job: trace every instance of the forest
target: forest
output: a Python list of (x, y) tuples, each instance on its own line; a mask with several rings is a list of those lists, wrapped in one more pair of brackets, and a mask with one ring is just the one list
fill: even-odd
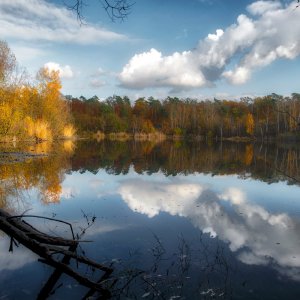
[(196, 99), (180, 99), (176, 97), (168, 97), (162, 100), (151, 97), (147, 99), (140, 98), (133, 102), (126, 96), (112, 96), (101, 102), (97, 96), (87, 99), (82, 96), (78, 98), (66, 96), (70, 104), (76, 126), (81, 133), (98, 131), (106, 134), (122, 132), (133, 135), (138, 133), (151, 134), (159, 132), (169, 136), (187, 136), (211, 138), (245, 137), (262, 139), (276, 137), (297, 137), (300, 123), (300, 94), (294, 93), (287, 97), (274, 94), (255, 98), (245, 97), (239, 101), (218, 99), (201, 101)]
[(78, 137), (85, 137), (95, 135), (99, 138), (109, 135), (118, 138), (140, 137), (163, 139), (168, 135), (174, 138), (189, 137), (200, 139), (219, 139), (232, 138), (263, 139), (278, 138), (294, 140), (299, 139), (300, 111), (300, 94), (294, 92), (289, 96), (282, 96), (274, 93), (270, 95), (255, 98), (245, 97), (238, 101), (221, 99), (203, 100), (187, 98), (183, 99), (170, 96), (164, 99), (148, 98), (143, 97), (135, 100), (125, 96), (115, 95), (101, 101), (98, 96), (87, 98), (81, 96), (77, 98), (70, 95), (64, 96), (61, 92), (62, 86), (59, 71), (55, 71), (45, 68), (41, 68), (36, 76), (35, 80), (29, 80), (26, 72), (20, 70), (15, 57), (6, 42), (0, 41), (0, 141), (11, 140), (29, 140), (38, 141), (74, 137), (76, 130)]

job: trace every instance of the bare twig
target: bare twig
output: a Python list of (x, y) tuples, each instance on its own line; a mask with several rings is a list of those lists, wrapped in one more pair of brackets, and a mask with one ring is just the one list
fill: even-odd
[[(136, 2), (131, 2), (131, 0), (99, 0), (99, 2), (101, 2), (104, 9), (109, 17), (112, 21), (120, 20), (123, 21), (131, 12), (132, 7), (135, 3)], [(88, 6), (87, 5), (85, 0), (75, 0), (70, 4), (64, 3), (67, 8), (75, 12), (76, 15), (78, 20), (82, 23), (83, 23), (83, 10), (84, 6)]]
[[(98, 263), (87, 258), (79, 255), (75, 252), (79, 242), (78, 240), (66, 240), (61, 238), (50, 236), (37, 230), (29, 224), (21, 220), (24, 217), (33, 217), (55, 221), (69, 225), (74, 236), (72, 225), (65, 221), (31, 215), (27, 216), (23, 215), (19, 216), (12, 216), (0, 208), (0, 229), (11, 237), (10, 251), (15, 241), (16, 241), (23, 245), (40, 257), (40, 261), (55, 268), (59, 271), (56, 275), (56, 277), (62, 272), (73, 278), (79, 283), (89, 288), (97, 291), (103, 296), (108, 297), (110, 293), (102, 287), (102, 282), (94, 282), (70, 268), (68, 265), (71, 258), (75, 259), (77, 263), (81, 263), (103, 272), (107, 275), (106, 278), (112, 273), (113, 269)], [(55, 258), (55, 254), (60, 254), (64, 255), (64, 259), (60, 262)], [(53, 279), (49, 284), (49, 286), (53, 285)], [(62, 247), (69, 246), (69, 250)], [(48, 292), (47, 288), (44, 292)]]

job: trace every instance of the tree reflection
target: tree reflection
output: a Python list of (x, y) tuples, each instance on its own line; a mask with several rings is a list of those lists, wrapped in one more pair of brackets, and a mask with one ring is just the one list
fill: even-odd
[[(138, 269), (133, 268), (138, 253), (134, 253), (124, 262), (112, 262), (115, 270), (110, 277), (105, 279), (105, 286), (115, 300), (129, 298), (136, 299), (173, 299), (195, 295), (201, 299), (230, 298), (232, 292), (231, 283), (236, 271), (232, 263), (231, 255), (235, 254), (238, 262), (249, 265), (269, 265), (280, 274), (299, 282), (299, 223), (285, 213), (268, 212), (264, 207), (248, 201), (245, 194), (233, 186), (217, 192), (199, 184), (181, 181), (167, 183), (136, 178), (129, 180), (122, 180), (117, 191), (131, 210), (153, 217), (162, 212), (187, 218), (202, 232), (196, 245), (191, 243), (183, 236), (179, 236), (176, 249), (169, 250), (155, 234), (150, 251), (151, 259)], [(203, 173), (215, 175), (236, 174), (242, 178), (253, 178), (270, 183), (285, 180), (291, 184), (298, 183), (299, 175), (300, 150), (296, 146), (226, 143), (202, 143), (179, 141), (174, 142), (168, 141), (162, 143), (129, 141), (125, 142), (116, 142), (102, 141), (98, 143), (90, 141), (78, 142), (76, 146), (69, 140), (56, 145), (32, 145), (26, 148), (28, 155), (22, 156), (16, 154), (7, 156), (0, 166), (0, 207), (10, 211), (23, 209), (23, 195), (27, 190), (38, 189), (41, 201), (45, 204), (58, 203), (63, 192), (62, 185), (65, 174), (69, 172), (91, 172), (95, 174), (102, 168), (111, 174), (126, 174), (132, 169), (139, 174), (160, 172), (166, 176), (181, 174)], [(41, 296), (50, 294), (52, 288), (56, 289), (61, 273), (56, 271)], [(92, 289), (86, 294), (86, 298), (92, 297), (95, 293)]]
[(270, 183), (286, 180), (290, 184), (299, 183), (300, 179), (299, 167), (300, 161), (300, 149), (292, 145), (279, 145), (235, 143), (213, 143), (209, 144), (197, 142), (167, 141), (161, 143), (129, 141), (124, 142), (116, 141), (112, 142), (105, 140), (99, 143), (92, 141), (81, 141), (76, 144), (69, 140), (58, 144), (42, 143), (25, 147), (25, 155), (20, 155), (17, 148), (11, 155), (3, 151), (0, 166), (0, 208), (23, 209), (21, 199), (25, 191), (36, 188), (39, 192), (41, 201), (46, 204), (59, 202), (62, 192), (62, 183), (66, 172), (75, 171), (83, 172), (88, 171), (96, 174), (101, 168), (110, 174), (127, 174), (132, 167), (137, 174), (145, 173), (150, 174), (160, 172), (167, 176), (174, 176), (178, 174), (185, 174), (200, 173), (216, 175), (223, 175), (236, 174), (242, 178), (252, 178)]
[(300, 148), (294, 145), (231, 143), (213, 143), (209, 144), (201, 142), (167, 141), (161, 143), (130, 141), (125, 142), (104, 140), (98, 143), (87, 141), (78, 143), (76, 151), (72, 157), (72, 170), (82, 172), (89, 171), (95, 174), (101, 169), (105, 169), (109, 174), (127, 174), (131, 166), (138, 174), (145, 173), (150, 174), (158, 172), (162, 172), (165, 176), (174, 176), (178, 174), (206, 173), (210, 173), (214, 175), (223, 175), (236, 174), (243, 178), (249, 177), (270, 183), (284, 180), (288, 180), (290, 184), (300, 181), (300, 174), (298, 166), (300, 165)]
[[(56, 203), (60, 201), (62, 189), (61, 185), (66, 171), (70, 169), (70, 156), (74, 148), (71, 144), (65, 145), (65, 143), (53, 145), (50, 143), (41, 143), (24, 147), (17, 152), (8, 152), (2, 157), (0, 167), (0, 208), (5, 208), (13, 211), (24, 209), (24, 198), (24, 193), (32, 189), (38, 189), (41, 201), (45, 204), (52, 203)], [(67, 142), (72, 143), (72, 141)]]

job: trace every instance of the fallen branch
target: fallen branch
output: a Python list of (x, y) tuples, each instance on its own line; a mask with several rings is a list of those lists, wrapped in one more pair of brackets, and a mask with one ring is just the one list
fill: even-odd
[[(18, 216), (12, 216), (0, 208), (0, 229), (11, 238), (10, 250), (13, 251), (13, 246), (16, 241), (24, 246), (39, 256), (39, 261), (53, 267), (57, 270), (56, 276), (57, 280), (61, 274), (64, 273), (74, 279), (80, 284), (97, 291), (106, 299), (110, 297), (110, 292), (102, 287), (102, 281), (98, 282), (93, 281), (73, 270), (69, 265), (70, 259), (75, 259), (77, 263), (81, 263), (103, 272), (104, 272), (103, 278), (107, 279), (113, 271), (113, 269), (104, 265), (98, 263), (76, 253), (76, 249), (80, 241), (74, 239), (70, 240), (58, 237), (48, 235), (38, 230), (28, 223), (22, 220), (23, 217), (36, 217), (31, 215), (29, 216), (22, 215)], [(73, 229), (71, 224), (64, 221), (36, 216), (37, 217), (67, 224), (70, 226), (73, 236), (74, 237)], [(55, 254), (60, 254), (65, 257), (60, 261), (55, 258)], [(63, 247), (69, 247), (67, 249)], [(53, 282), (51, 284), (53, 287)]]

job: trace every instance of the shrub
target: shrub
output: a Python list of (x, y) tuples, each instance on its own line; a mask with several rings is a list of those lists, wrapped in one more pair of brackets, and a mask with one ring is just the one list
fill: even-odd
[(74, 137), (74, 136), (76, 132), (76, 130), (72, 124), (66, 124), (68, 125), (64, 126), (63, 131), (63, 137), (66, 138), (70, 138)]

